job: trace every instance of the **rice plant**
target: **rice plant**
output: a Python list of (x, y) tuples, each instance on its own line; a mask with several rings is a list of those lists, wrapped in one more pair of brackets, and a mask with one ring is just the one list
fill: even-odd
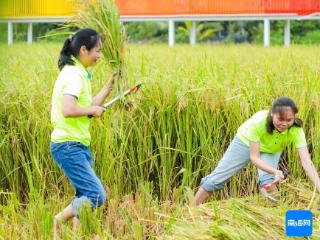
[[(182, 224), (191, 219), (185, 212), (185, 205), (202, 178), (215, 167), (237, 130), (238, 126), (255, 112), (261, 109), (268, 109), (274, 98), (284, 95), (294, 98), (300, 109), (299, 116), (303, 119), (309, 147), (315, 167), (320, 168), (319, 152), (320, 126), (318, 66), (319, 49), (315, 47), (295, 46), (289, 49), (278, 47), (266, 49), (256, 46), (218, 46), (200, 45), (192, 48), (183, 45), (170, 48), (164, 45), (150, 46), (130, 45), (126, 55), (126, 71), (131, 84), (137, 79), (145, 79), (143, 90), (134, 97), (135, 107), (129, 111), (116, 105), (105, 112), (103, 118), (93, 120), (91, 132), (93, 141), (91, 147), (95, 160), (94, 168), (107, 190), (109, 207), (95, 213), (97, 221), (88, 224), (83, 231), (74, 232), (69, 224), (64, 227), (68, 238), (93, 237), (89, 230), (95, 228), (102, 239), (115, 238), (159, 238), (173, 229), (179, 230), (176, 236), (186, 227)], [(0, 236), (6, 239), (33, 239), (51, 237), (52, 215), (67, 204), (73, 197), (74, 191), (61, 171), (55, 164), (49, 152), (50, 131), (50, 104), (53, 85), (58, 75), (57, 60), (61, 44), (33, 44), (32, 46), (18, 44), (8, 47), (0, 44), (0, 65), (5, 67), (0, 68), (0, 226)], [(234, 238), (252, 233), (259, 237), (273, 234), (261, 231), (252, 219), (262, 210), (270, 217), (268, 209), (274, 210), (274, 206), (260, 207), (254, 197), (249, 199), (252, 209), (245, 209), (243, 197), (258, 196), (256, 169), (251, 164), (228, 182), (223, 190), (215, 194), (210, 200), (223, 200), (205, 205), (205, 210), (218, 218), (220, 210), (220, 220), (213, 224), (204, 213), (208, 226), (197, 224), (202, 215), (195, 213), (195, 221), (191, 228), (208, 236), (230, 235)], [(305, 199), (299, 189), (306, 188), (297, 184), (296, 195), (290, 195), (277, 210), (282, 213), (287, 209), (299, 206), (314, 209), (316, 215), (317, 193), (310, 206), (309, 194)], [(281, 161), (287, 164), (291, 178), (306, 179), (295, 150), (290, 147), (285, 152)], [(93, 69), (93, 92), (98, 91), (108, 74), (105, 70), (109, 65), (106, 59)], [(235, 219), (246, 219), (248, 232), (232, 235), (233, 223), (229, 221), (233, 213)], [(276, 215), (274, 227), (280, 235), (280, 215)], [(223, 213), (228, 206), (236, 210), (226, 212), (226, 221)]]
[(167, 233), (160, 239), (228, 239), (232, 240), (245, 239), (286, 239), (285, 226), (285, 215), (287, 210), (300, 209), (308, 209), (308, 204), (312, 201), (311, 210), (314, 215), (313, 224), (313, 238), (320, 238), (319, 225), (319, 211), (318, 207), (320, 199), (319, 196), (314, 200), (312, 198), (312, 189), (309, 184), (297, 180), (285, 185), (282, 190), (281, 204), (276, 204), (268, 202), (260, 196), (240, 198), (234, 198), (229, 200), (219, 201), (213, 201), (197, 208), (193, 208), (186, 207), (180, 211), (179, 215), (173, 218), (169, 214), (166, 221)]
[(111, 70), (118, 73), (118, 77), (116, 83), (117, 93), (122, 92), (127, 83), (125, 65), (125, 55), (126, 51), (125, 40), (126, 40), (124, 28), (120, 20), (120, 14), (114, 0), (100, 0), (96, 1), (84, 1), (77, 15), (69, 21), (66, 27), (86, 28), (87, 27), (95, 29), (101, 36), (103, 44), (102, 47), (102, 53), (106, 62), (111, 66)]

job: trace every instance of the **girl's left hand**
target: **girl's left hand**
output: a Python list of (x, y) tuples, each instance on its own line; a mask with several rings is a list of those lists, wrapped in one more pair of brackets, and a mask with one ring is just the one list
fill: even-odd
[(108, 91), (111, 91), (112, 90), (114, 85), (115, 79), (118, 73), (117, 72), (113, 72), (111, 76), (111, 78), (105, 85)]

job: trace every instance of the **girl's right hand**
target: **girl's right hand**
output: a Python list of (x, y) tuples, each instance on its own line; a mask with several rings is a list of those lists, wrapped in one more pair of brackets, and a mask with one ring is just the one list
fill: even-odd
[(100, 117), (104, 112), (105, 110), (106, 109), (100, 106), (93, 106), (91, 107), (92, 109), (92, 116), (96, 117)]
[(283, 172), (280, 170), (276, 170), (274, 174), (275, 178), (275, 181), (280, 181), (284, 179), (285, 178)]

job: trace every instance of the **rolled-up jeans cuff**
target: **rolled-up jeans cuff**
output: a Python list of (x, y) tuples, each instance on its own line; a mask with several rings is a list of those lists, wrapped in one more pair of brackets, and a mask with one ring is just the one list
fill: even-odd
[(71, 207), (72, 205), (72, 210), (75, 217), (79, 218), (79, 208), (80, 208), (86, 204), (91, 204), (91, 203), (90, 199), (85, 196), (80, 196), (82, 197), (76, 198), (72, 201)]
[(200, 187), (207, 191), (208, 192), (213, 192), (214, 190), (214, 189), (213, 185), (209, 183), (204, 179), (202, 179), (200, 185)]

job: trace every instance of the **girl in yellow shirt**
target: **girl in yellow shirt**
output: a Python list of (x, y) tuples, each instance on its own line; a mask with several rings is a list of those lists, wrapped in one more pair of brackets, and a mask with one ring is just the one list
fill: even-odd
[(296, 117), (298, 110), (294, 101), (287, 97), (280, 97), (274, 101), (270, 111), (261, 111), (255, 114), (240, 126), (236, 135), (213, 172), (202, 179), (199, 189), (195, 196), (194, 203), (192, 203), (197, 205), (202, 203), (210, 196), (212, 192), (223, 188), (226, 181), (248, 164), (250, 160), (258, 169), (259, 178), (258, 182), (264, 195), (270, 199), (277, 200), (277, 189), (275, 185), (271, 185), (268, 189), (264, 187), (275, 181), (282, 180), (284, 176), (283, 172), (278, 169), (278, 162), (284, 148), (289, 144), (293, 143), (298, 150), (302, 166), (311, 180), (320, 192), (320, 180), (317, 172), (311, 161), (307, 146), (304, 132), (302, 128), (302, 121)]
[(106, 199), (106, 193), (100, 180), (96, 175), (93, 169), (93, 159), (89, 147), (91, 138), (89, 132), (90, 120), (88, 116), (100, 117), (105, 110), (101, 105), (106, 97), (112, 89), (114, 80), (112, 78), (100, 91), (96, 96), (91, 97), (91, 85), (92, 77), (86, 68), (95, 65), (101, 56), (101, 50), (102, 44), (99, 35), (95, 30), (89, 29), (82, 29), (66, 40), (60, 54), (58, 65), (60, 70), (60, 73), (54, 87), (52, 99), (51, 121), (54, 128), (51, 137), (51, 152), (54, 159), (57, 164), (68, 178), (76, 192), (73, 200), (69, 205), (54, 217), (54, 238), (57, 237), (60, 231), (60, 223), (73, 218), (75, 227), (79, 225), (79, 210), (84, 204), (88, 203), (94, 208), (102, 206)]

